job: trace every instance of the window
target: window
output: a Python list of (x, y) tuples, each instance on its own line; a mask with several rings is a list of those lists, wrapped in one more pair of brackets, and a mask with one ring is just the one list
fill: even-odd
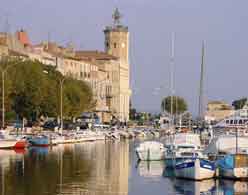
[(228, 120), (226, 120), (226, 124), (229, 124), (231, 122)]
[(117, 43), (114, 43), (114, 48), (117, 48)]
[(242, 124), (243, 121), (241, 120), (239, 120), (239, 124)]
[(109, 42), (106, 42), (105, 46), (106, 44), (106, 48), (109, 48)]
[(234, 124), (237, 124), (237, 120), (234, 120)]
[(232, 121), (231, 119), (230, 124), (233, 124), (233, 120)]

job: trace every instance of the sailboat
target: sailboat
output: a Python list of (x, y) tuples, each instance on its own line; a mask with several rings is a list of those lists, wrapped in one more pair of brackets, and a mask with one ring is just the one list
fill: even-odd
[[(185, 178), (195, 180), (200, 180), (213, 178), (215, 174), (215, 163), (211, 161), (207, 160), (207, 158), (196, 156), (194, 152), (193, 155), (191, 159), (187, 159), (182, 161), (182, 162), (177, 163), (175, 167), (175, 173), (176, 177), (181, 178)], [(201, 73), (200, 87), (199, 106), (199, 116), (200, 120), (202, 118), (203, 110), (202, 102), (203, 92), (203, 81), (204, 61), (204, 56), (205, 48), (204, 43), (203, 41), (202, 48), (202, 54)]]

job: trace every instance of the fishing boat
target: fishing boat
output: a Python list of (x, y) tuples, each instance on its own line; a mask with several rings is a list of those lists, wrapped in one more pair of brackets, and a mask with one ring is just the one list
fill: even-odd
[(215, 174), (215, 163), (211, 161), (203, 159), (195, 158), (196, 159), (192, 159), (184, 160), (183, 162), (176, 164), (175, 169), (175, 176), (178, 178), (182, 178), (196, 180), (201, 180), (213, 178)]
[(139, 160), (149, 161), (164, 160), (165, 156), (165, 149), (163, 144), (159, 142), (153, 141), (148, 141), (141, 143), (136, 149), (136, 153), (138, 157)]
[(182, 162), (187, 159), (192, 159), (193, 154), (199, 158), (205, 158), (200, 149), (201, 149), (200, 137), (198, 134), (186, 133), (181, 133), (173, 136), (167, 137), (169, 138), (165, 140), (166, 145), (164, 146), (166, 147), (165, 154), (165, 163), (167, 168), (174, 168), (176, 164)]
[(47, 147), (50, 145), (50, 142), (48, 137), (43, 135), (37, 135), (39, 136), (34, 136), (28, 139), (29, 142), (31, 146)]
[(224, 178), (235, 179), (247, 179), (248, 177), (248, 154), (229, 154), (217, 161), (219, 176)]

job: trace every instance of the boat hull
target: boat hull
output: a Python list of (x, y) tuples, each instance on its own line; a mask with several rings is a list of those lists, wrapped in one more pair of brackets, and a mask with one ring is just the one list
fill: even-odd
[(165, 158), (165, 166), (168, 168), (173, 168), (177, 165), (175, 164), (181, 163), (185, 160), (187, 159), (185, 158)]
[(206, 160), (200, 159), (197, 159), (193, 160), (187, 160), (183, 162), (176, 165), (175, 168), (175, 176), (178, 178), (183, 178), (195, 180), (201, 180), (213, 178), (215, 174), (215, 167), (214, 163)]
[(24, 139), (20, 139), (22, 140), (18, 140), (14, 146), (15, 149), (23, 149), (27, 147), (28, 146), (28, 142)]
[(0, 149), (13, 149), (15, 146), (17, 142), (16, 140), (1, 140), (0, 143)]
[(155, 161), (164, 160), (165, 156), (164, 154), (164, 150), (151, 150), (147, 149), (149, 150), (136, 150), (136, 153), (139, 160), (148, 161)]
[(29, 143), (33, 146), (44, 147), (48, 147), (50, 145), (48, 137), (33, 137), (35, 138), (31, 138), (29, 141)]

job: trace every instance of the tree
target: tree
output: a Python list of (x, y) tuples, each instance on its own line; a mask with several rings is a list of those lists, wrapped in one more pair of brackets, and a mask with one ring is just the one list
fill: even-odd
[(173, 107), (173, 113), (171, 114), (180, 114), (186, 111), (187, 111), (188, 107), (186, 101), (185, 102), (184, 98), (177, 96), (172, 96), (173, 97), (171, 98), (172, 97), (170, 96), (165, 97), (162, 101), (161, 106), (161, 107), (163, 111), (168, 111), (166, 112), (171, 113), (171, 100), (172, 98), (173, 99), (173, 105), (172, 103)]
[(130, 107), (129, 110), (130, 108), (129, 112), (129, 116), (130, 120), (136, 120), (136, 117), (137, 113), (136, 109), (132, 107), (132, 103), (130, 99), (129, 106)]
[[(44, 65), (37, 61), (24, 60), (26, 61), (18, 61), (16, 66), (12, 67), (8, 72), (5, 84), (6, 88), (5, 98), (6, 100), (6, 112), (14, 113), (20, 117), (24, 117), (30, 120), (35, 121), (41, 116), (57, 117), (60, 112), (60, 91), (59, 80), (64, 77), (60, 72), (56, 71), (54, 67)], [(93, 107), (93, 94), (89, 85), (86, 82), (67, 77), (63, 86), (63, 103), (64, 111), (63, 115), (66, 117), (78, 116), (83, 112)], [(0, 62), (0, 68), (4, 65)]]
[(240, 98), (242, 99), (235, 100), (232, 102), (232, 106), (236, 109), (234, 110), (242, 109), (245, 104), (246, 104), (247, 100), (247, 98)]

